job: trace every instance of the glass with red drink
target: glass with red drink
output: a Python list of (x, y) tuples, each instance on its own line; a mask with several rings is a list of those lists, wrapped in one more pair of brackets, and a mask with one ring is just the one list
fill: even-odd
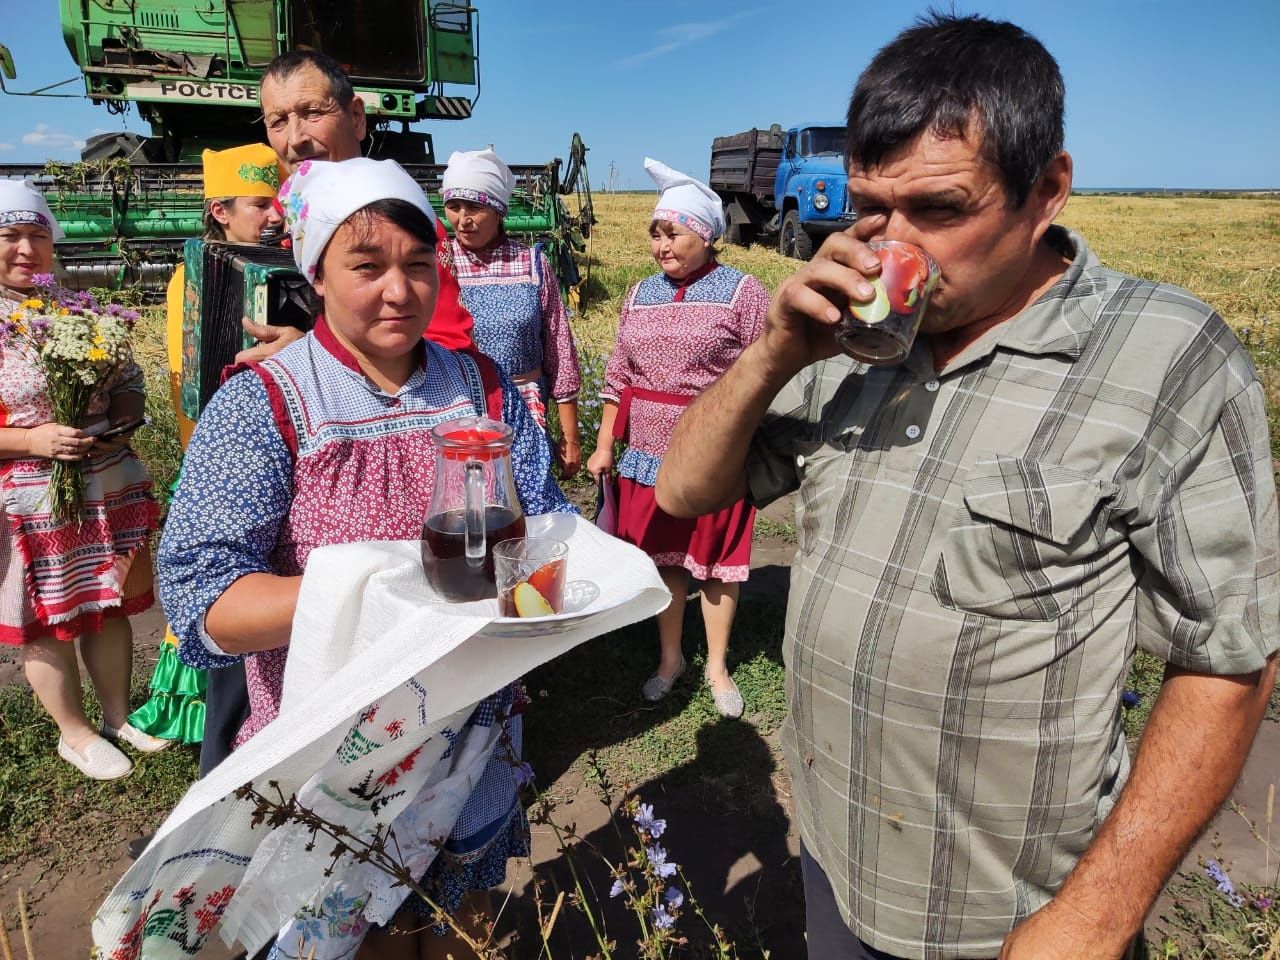
[(501, 542), (494, 548), (494, 563), (500, 617), (532, 617), (547, 616), (563, 612), (567, 561), (567, 546), (562, 540), (532, 537)]
[(870, 303), (851, 303), (837, 327), (836, 338), (842, 350), (854, 359), (873, 365), (890, 365), (900, 363), (908, 354), (920, 327), (930, 296), (938, 281), (940, 269), (932, 256), (917, 246), (900, 241), (878, 240), (868, 244), (881, 262), (881, 274), (869, 280), (877, 293)]

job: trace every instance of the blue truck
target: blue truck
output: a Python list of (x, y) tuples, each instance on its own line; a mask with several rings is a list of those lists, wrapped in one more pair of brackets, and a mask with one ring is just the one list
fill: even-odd
[(727, 225), (726, 242), (745, 245), (775, 238), (782, 254), (808, 260), (827, 234), (846, 229), (856, 218), (847, 201), (847, 177), (843, 161), (844, 124), (832, 123), (801, 124), (784, 131), (778, 123), (767, 129), (756, 129), (713, 139), (709, 184), (723, 200)]

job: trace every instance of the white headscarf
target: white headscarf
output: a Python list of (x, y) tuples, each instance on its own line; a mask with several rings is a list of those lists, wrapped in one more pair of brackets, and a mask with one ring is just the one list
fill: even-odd
[(442, 196), (447, 201), (455, 198), (489, 206), (505, 216), (515, 184), (514, 177), (508, 165), (489, 148), (477, 151), (456, 151), (450, 155), (442, 183)]
[(709, 243), (724, 234), (726, 226), (721, 199), (708, 185), (647, 156), (643, 166), (662, 192), (652, 216), (652, 220), (666, 220), (687, 228)]
[(436, 217), (422, 189), (399, 164), (391, 160), (380, 161), (361, 157), (338, 162), (310, 160), (304, 161), (282, 186), (278, 197), (293, 241), (292, 249), (295, 262), (309, 281), (314, 281), (323, 252), (336, 230), (353, 214), (376, 201), (390, 199), (404, 200), (422, 210), (435, 225)]
[(18, 224), (36, 224), (49, 229), (55, 241), (62, 240), (65, 235), (60, 225), (52, 213), (44, 196), (28, 181), (4, 179), (0, 181), (0, 227)]

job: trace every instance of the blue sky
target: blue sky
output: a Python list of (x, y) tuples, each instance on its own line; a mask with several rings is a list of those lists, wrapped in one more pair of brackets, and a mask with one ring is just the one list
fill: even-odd
[[(480, 10), (481, 97), (470, 121), (431, 124), (438, 156), (491, 143), (510, 162), (539, 162), (565, 155), (571, 135), (579, 130), (587, 144), (593, 187), (603, 183), (613, 163), (622, 189), (648, 188), (641, 162), (646, 153), (705, 178), (711, 138), (751, 127), (841, 118), (855, 78), (872, 54), (926, 6), (859, 2), (746, 4), (696, 0), (557, 0), (472, 0)], [(1181, 0), (1079, 0), (1073, 3), (988, 0), (956, 5), (957, 10), (1014, 20), (1036, 34), (1059, 60), (1067, 84), (1067, 148), (1075, 157), (1077, 187), (1280, 187), (1280, 73), (1280, 1), (1250, 0), (1219, 6)], [(0, 97), (0, 163), (76, 158), (80, 141), (98, 131), (142, 127), (134, 114), (123, 120), (83, 101)], [(63, 44), (53, 0), (0, 0), (0, 40), (12, 49), (19, 73), (16, 89), (28, 89), (74, 76), (77, 72)]]

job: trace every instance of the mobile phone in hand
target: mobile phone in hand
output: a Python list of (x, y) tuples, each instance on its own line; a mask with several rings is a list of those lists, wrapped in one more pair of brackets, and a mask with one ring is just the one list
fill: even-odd
[(149, 423), (149, 418), (143, 417), (111, 426), (96, 437), (97, 440), (110, 440), (131, 432)]

